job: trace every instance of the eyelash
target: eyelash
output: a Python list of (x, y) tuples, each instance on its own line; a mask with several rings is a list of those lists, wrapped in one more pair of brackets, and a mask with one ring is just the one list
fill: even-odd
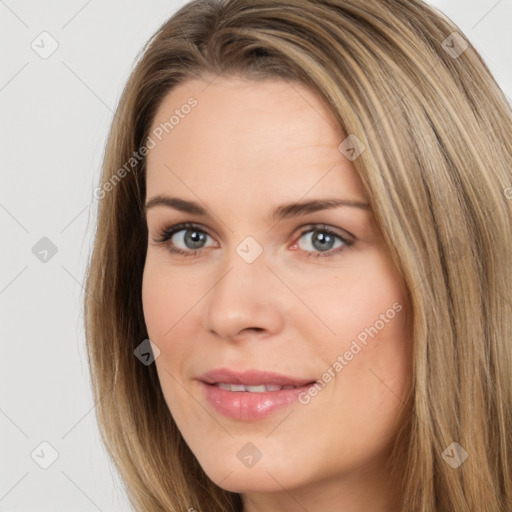
[[(346, 239), (337, 233), (323, 225), (310, 225), (299, 234), (298, 241), (304, 234), (315, 231), (334, 236), (342, 241), (344, 246), (333, 249), (324, 253), (315, 251), (305, 251), (308, 258), (312, 257), (330, 259), (353, 247), (354, 242)], [(164, 244), (170, 240), (174, 234), (184, 230), (195, 230), (210, 236), (209, 233), (196, 224), (186, 222), (167, 227), (157, 233), (158, 239), (154, 240), (157, 244)], [(191, 257), (196, 255), (202, 249), (190, 250), (186, 251), (169, 245), (168, 249), (171, 253), (180, 255), (186, 257)]]

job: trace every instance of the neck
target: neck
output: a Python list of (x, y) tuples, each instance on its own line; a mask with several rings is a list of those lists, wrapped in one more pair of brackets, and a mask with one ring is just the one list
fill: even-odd
[[(243, 495), (243, 512), (358, 512), (395, 512), (395, 504), (392, 500), (392, 492), (389, 471), (382, 470), (374, 472), (362, 468), (347, 475), (333, 477), (293, 488), (286, 489), (279, 485), (280, 491), (265, 493), (248, 493)], [(269, 474), (275, 483), (279, 484), (276, 478)]]

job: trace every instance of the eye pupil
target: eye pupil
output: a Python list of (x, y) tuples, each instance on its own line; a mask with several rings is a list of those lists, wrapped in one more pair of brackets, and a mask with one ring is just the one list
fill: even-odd
[(321, 250), (328, 250), (331, 248), (332, 244), (334, 241), (334, 237), (321, 231), (317, 231), (313, 232), (315, 233), (313, 237), (313, 244), (315, 245), (316, 242), (320, 242), (320, 244), (317, 248)]
[[(188, 223), (183, 223), (169, 227), (160, 233), (161, 239), (156, 241), (163, 244), (168, 242), (170, 246), (169, 251), (175, 254), (191, 256), (201, 252), (209, 234), (205, 231), (195, 226)], [(306, 237), (307, 243), (303, 250), (307, 253), (307, 257), (318, 256), (331, 257), (352, 246), (353, 242), (349, 242), (342, 236), (332, 232), (323, 225), (320, 230), (318, 226), (302, 232), (301, 238)], [(337, 238), (341, 242), (341, 246), (336, 252), (335, 247)], [(180, 249), (179, 245), (186, 246)]]
[(205, 239), (205, 233), (200, 232), (195, 230), (190, 230), (190, 229), (186, 231), (185, 240), (188, 246), (190, 242), (191, 246), (190, 248), (195, 249), (200, 248), (201, 243), (203, 243)]

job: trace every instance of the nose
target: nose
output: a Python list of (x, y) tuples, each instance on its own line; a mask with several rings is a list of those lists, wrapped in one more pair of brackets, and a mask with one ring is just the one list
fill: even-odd
[(207, 295), (207, 306), (205, 310), (205, 328), (217, 337), (232, 341), (238, 341), (247, 336), (265, 338), (280, 332), (284, 328), (286, 306), (285, 301), (290, 299), (283, 285), (272, 271), (268, 268), (266, 259), (261, 255), (255, 261), (248, 263), (234, 253), (211, 291)]

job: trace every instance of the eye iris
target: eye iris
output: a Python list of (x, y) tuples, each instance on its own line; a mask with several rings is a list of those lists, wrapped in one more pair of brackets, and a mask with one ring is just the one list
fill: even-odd
[[(314, 231), (313, 238), (313, 244), (315, 247), (315, 249), (322, 250), (330, 250), (332, 245), (334, 242), (334, 237), (330, 234), (319, 231)], [(320, 242), (320, 246), (315, 246), (316, 242)]]
[(206, 234), (198, 231), (188, 229), (184, 238), (186, 244), (189, 248), (194, 249), (200, 248), (201, 244), (205, 241)]
[[(315, 229), (317, 230), (310, 230), (310, 244), (312, 244), (315, 250), (322, 252), (329, 252), (335, 243), (337, 236), (327, 230)], [(200, 249), (204, 243), (208, 234), (200, 229), (194, 228), (182, 228), (184, 229), (174, 231), (174, 233), (181, 233), (181, 239), (188, 249), (194, 250), (195, 249)], [(170, 234), (166, 239), (173, 238)]]

